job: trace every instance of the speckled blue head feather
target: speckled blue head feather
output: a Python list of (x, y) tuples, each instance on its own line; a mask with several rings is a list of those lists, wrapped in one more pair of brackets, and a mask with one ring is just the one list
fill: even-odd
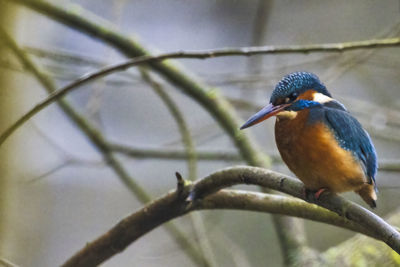
[(277, 84), (272, 94), (270, 99), (270, 103), (273, 103), (280, 98), (284, 98), (288, 96), (294, 92), (300, 94), (308, 90), (312, 89), (327, 96), (331, 97), (331, 95), (328, 91), (323, 83), (319, 79), (315, 74), (308, 72), (293, 72), (283, 77), (281, 81)]

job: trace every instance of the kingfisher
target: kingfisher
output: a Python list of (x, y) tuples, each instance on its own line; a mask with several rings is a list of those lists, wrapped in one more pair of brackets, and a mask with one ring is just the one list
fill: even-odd
[(335, 100), (325, 86), (315, 74), (308, 72), (294, 72), (285, 76), (279, 81), (271, 95), (269, 104), (252, 116), (248, 120), (240, 129), (244, 129), (261, 122), (276, 115), (275, 132), (275, 138), (278, 149), (283, 160), (291, 171), (304, 183), (306, 196), (312, 192), (317, 200), (323, 192), (340, 193), (350, 191), (358, 193), (365, 202), (372, 208), (376, 208), (377, 194), (376, 178), (377, 168), (377, 156), (376, 151), (369, 135), (360, 124), (339, 101)]

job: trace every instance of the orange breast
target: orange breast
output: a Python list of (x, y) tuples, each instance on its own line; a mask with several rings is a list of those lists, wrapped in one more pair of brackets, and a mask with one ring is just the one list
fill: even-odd
[(296, 118), (284, 120), (278, 118), (275, 127), (275, 134), (276, 142), (282, 158), (289, 168), (305, 185), (308, 189), (315, 190), (322, 188), (326, 188), (333, 192), (342, 192), (356, 190), (360, 189), (366, 181), (365, 175), (359, 163), (353, 156), (351, 152), (343, 149), (339, 146), (333, 134), (329, 128), (322, 123), (306, 124), (309, 110), (303, 110), (298, 112)]

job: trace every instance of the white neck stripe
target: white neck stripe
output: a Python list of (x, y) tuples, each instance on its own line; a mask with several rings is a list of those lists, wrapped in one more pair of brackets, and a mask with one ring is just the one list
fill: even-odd
[(313, 101), (317, 102), (322, 104), (325, 103), (332, 101), (333, 99), (321, 93), (314, 93), (313, 96)]

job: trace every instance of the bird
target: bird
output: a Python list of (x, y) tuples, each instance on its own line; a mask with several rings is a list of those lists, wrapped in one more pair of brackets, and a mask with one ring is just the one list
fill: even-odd
[(372, 208), (376, 208), (377, 195), (376, 176), (378, 167), (376, 150), (369, 135), (356, 118), (351, 115), (344, 105), (334, 99), (326, 87), (314, 73), (302, 71), (287, 74), (277, 84), (271, 95), (269, 104), (248, 119), (240, 128), (241, 130), (259, 123), (273, 116), (276, 116), (275, 129), (275, 140), (282, 159), (288, 167), (304, 184), (306, 198), (311, 192), (317, 201), (324, 192), (339, 193), (351, 191), (358, 193), (365, 202)]

